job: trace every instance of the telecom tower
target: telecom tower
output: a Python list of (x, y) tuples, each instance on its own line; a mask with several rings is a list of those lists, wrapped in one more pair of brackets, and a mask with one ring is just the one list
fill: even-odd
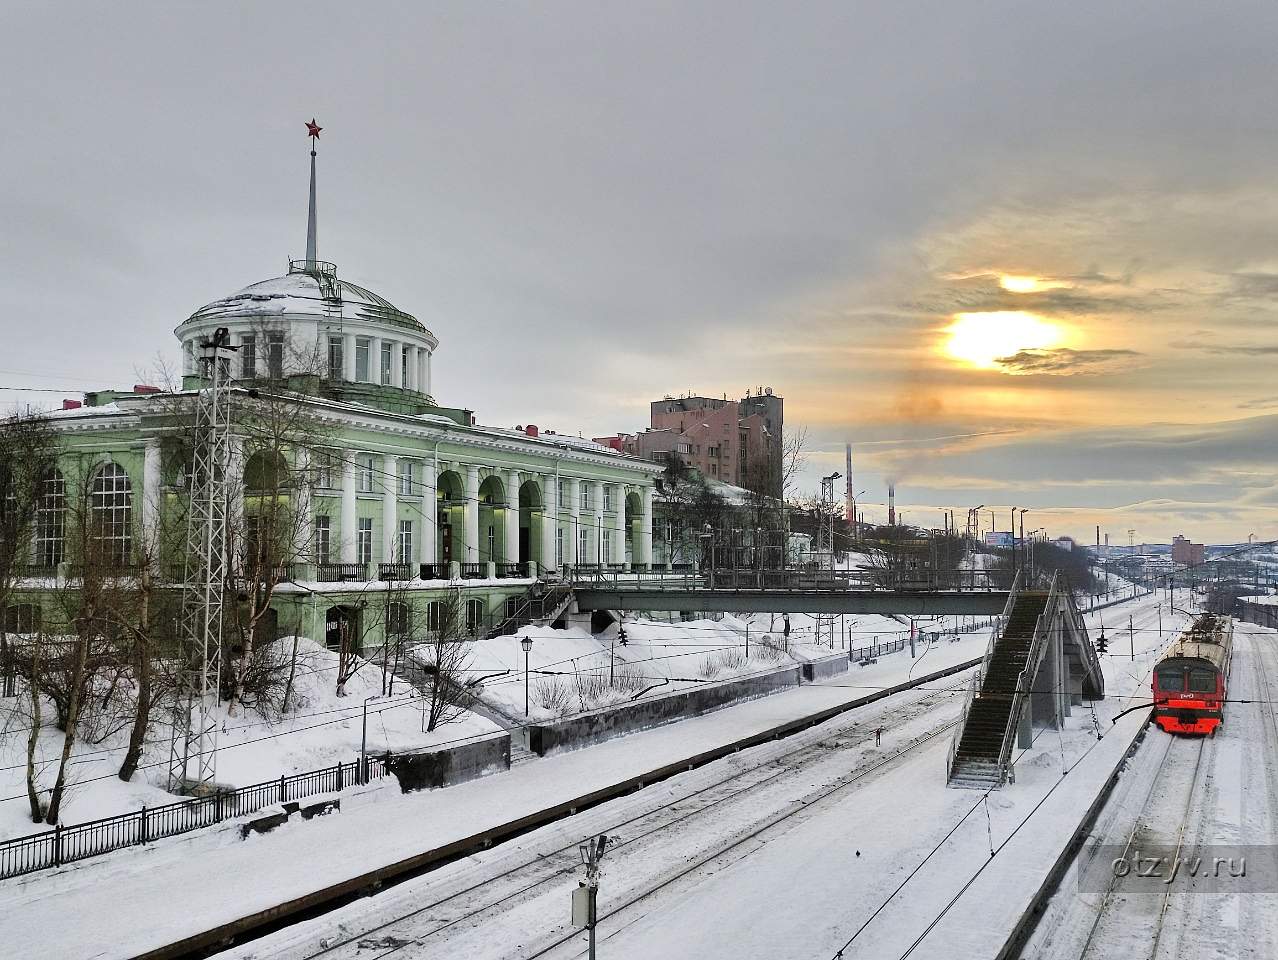
[(228, 573), (227, 527), (230, 451), (230, 395), (229, 386), (231, 357), (237, 348), (229, 345), (228, 329), (218, 327), (212, 338), (201, 341), (200, 371), (206, 384), (198, 393), (195, 416), (182, 619), (182, 671), (175, 704), (168, 779), (170, 792), (209, 793), (215, 785), (216, 741), (224, 594)]

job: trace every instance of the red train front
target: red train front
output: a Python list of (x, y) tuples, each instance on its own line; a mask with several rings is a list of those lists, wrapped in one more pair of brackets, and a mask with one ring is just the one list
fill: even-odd
[(1194, 623), (1170, 648), (1153, 672), (1154, 722), (1163, 730), (1175, 733), (1211, 735), (1222, 724), (1232, 646), (1232, 620), (1227, 617), (1205, 615), (1196, 619)]

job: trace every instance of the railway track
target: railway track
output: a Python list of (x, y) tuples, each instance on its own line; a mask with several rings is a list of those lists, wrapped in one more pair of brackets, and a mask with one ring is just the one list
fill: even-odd
[[(604, 833), (619, 837), (609, 848), (609, 863), (641, 850), (644, 857), (668, 862), (656, 884), (640, 885), (623, 901), (600, 913), (601, 923), (773, 831), (812, 805), (876, 774), (952, 727), (957, 720), (947, 715), (938, 722), (917, 724), (943, 705), (955, 701), (966, 685), (960, 682), (924, 694), (896, 707), (892, 720), (894, 728), (921, 726), (894, 753), (846, 768), (845, 756), (870, 748), (874, 733), (849, 736), (850, 729), (863, 722), (850, 716), (797, 735), (783, 744), (755, 749), (740, 769), (649, 809), (653, 797), (638, 794), (584, 814), (555, 829), (556, 840), (495, 874), (486, 863), (461, 871), (427, 902), (365, 924), (342, 923), (337, 934), (325, 937), (277, 935), (278, 945), (256, 944), (248, 954), (237, 951), (231, 955), (305, 960), (463, 955), (466, 936), (494, 914), (536, 908), (538, 898), (566, 889), (581, 869), (576, 846), (586, 836)], [(828, 780), (798, 800), (783, 800), (781, 812), (748, 821), (745, 828), (721, 826), (741, 822), (741, 810), (768, 791), (792, 792), (795, 781), (823, 777)], [(581, 931), (564, 931), (561, 923), (549, 939), (522, 956), (541, 957), (571, 942)], [(689, 861), (686, 833), (693, 831), (704, 848)], [(616, 805), (639, 809), (628, 816), (616, 812)], [(544, 915), (533, 928), (547, 928)], [(726, 762), (742, 765), (736, 755)]]

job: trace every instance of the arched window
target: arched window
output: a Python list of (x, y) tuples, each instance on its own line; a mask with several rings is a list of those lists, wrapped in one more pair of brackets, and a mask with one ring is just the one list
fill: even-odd
[(39, 631), (41, 622), (41, 611), (38, 606), (28, 603), (22, 603), (5, 608), (4, 615), (4, 628), (8, 633), (17, 634), (32, 634)]
[(471, 599), (467, 601), (466, 610), (467, 633), (473, 634), (477, 631), (483, 619), (484, 613), (484, 602), (479, 599)]
[(90, 488), (90, 520), (91, 542), (101, 555), (96, 559), (108, 564), (121, 565), (128, 563), (131, 557), (131, 486), (127, 473), (119, 464), (112, 462), (101, 467), (93, 477)]
[(252, 454), (246, 462), (244, 472), (244, 482), (246, 493), (271, 494), (280, 492), (289, 483), (288, 466), (282, 455), (275, 451), (263, 450)]
[(62, 474), (56, 468), (47, 472), (42, 479), (36, 508), (35, 539), (35, 562), (38, 566), (53, 567), (65, 560), (65, 517), (66, 511), (65, 482)]

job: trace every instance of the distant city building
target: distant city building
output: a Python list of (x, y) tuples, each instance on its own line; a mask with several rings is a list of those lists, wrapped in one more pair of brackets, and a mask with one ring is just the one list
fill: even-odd
[(1190, 541), (1182, 536), (1177, 535), (1173, 538), (1172, 547), (1172, 560), (1174, 564), (1191, 565), (1202, 563), (1204, 559), (1204, 545)]
[(739, 400), (719, 399), (696, 396), (663, 399), (651, 403), (649, 428), (639, 433), (596, 438), (595, 442), (629, 455), (658, 462), (677, 457), (710, 479), (780, 495), (780, 467), (783, 445), (784, 401), (769, 388), (762, 387)]
[(1064, 536), (1052, 540), (1053, 545), (1060, 549), (1071, 552), (1075, 549), (1076, 542), (1072, 537)]

